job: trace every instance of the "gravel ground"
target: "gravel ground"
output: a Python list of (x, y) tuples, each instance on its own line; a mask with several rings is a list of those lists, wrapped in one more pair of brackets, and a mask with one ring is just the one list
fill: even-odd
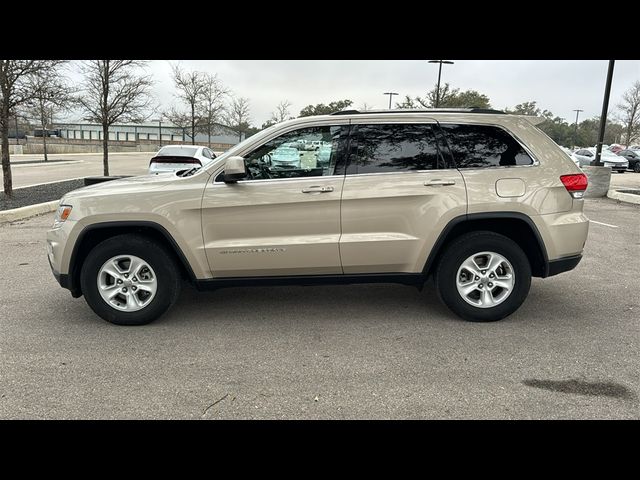
[(30, 187), (14, 189), (12, 198), (5, 197), (4, 193), (0, 193), (0, 210), (5, 210), (17, 208), (35, 204), (47, 202), (59, 199), (65, 194), (70, 191), (83, 187), (85, 183), (83, 179), (72, 180)]

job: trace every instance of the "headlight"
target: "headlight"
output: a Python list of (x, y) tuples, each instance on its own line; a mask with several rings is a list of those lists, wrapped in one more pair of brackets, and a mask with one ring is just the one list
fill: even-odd
[(57, 210), (56, 215), (54, 221), (53, 228), (57, 228), (63, 224), (69, 216), (71, 212), (73, 207), (69, 205), (60, 205)]

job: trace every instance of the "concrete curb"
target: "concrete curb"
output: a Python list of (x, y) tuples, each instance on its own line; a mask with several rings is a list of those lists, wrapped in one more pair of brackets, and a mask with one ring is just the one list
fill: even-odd
[(607, 197), (616, 200), (623, 202), (640, 205), (640, 195), (630, 194), (626, 193), (622, 193), (615, 190), (609, 190), (607, 193)]
[(85, 161), (83, 160), (62, 160), (64, 161), (46, 162), (28, 162), (30, 161), (23, 162), (19, 162), (11, 163), (11, 167), (29, 167), (48, 166), (55, 165), (53, 166), (62, 165), (66, 165), (82, 163)]
[(0, 223), (8, 222), (25, 219), (37, 215), (55, 211), (58, 207), (60, 200), (58, 200), (37, 204), (27, 206), (8, 210), (0, 211)]

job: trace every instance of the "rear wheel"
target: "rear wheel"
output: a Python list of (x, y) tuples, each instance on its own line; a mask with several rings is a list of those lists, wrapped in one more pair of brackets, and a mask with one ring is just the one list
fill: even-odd
[(148, 238), (136, 235), (127, 234), (110, 238), (100, 243), (90, 252), (82, 266), (80, 279), (83, 293), (87, 302), (94, 312), (107, 321), (120, 325), (142, 325), (151, 322), (168, 310), (178, 297), (180, 285), (180, 277), (178, 269), (171, 254), (162, 246)]
[(455, 313), (465, 320), (483, 322), (500, 320), (516, 311), (524, 301), (529, 291), (531, 279), (531, 269), (527, 256), (514, 241), (504, 236), (491, 232), (473, 232), (460, 237), (449, 246), (439, 262), (435, 276), (435, 281), (441, 300)]

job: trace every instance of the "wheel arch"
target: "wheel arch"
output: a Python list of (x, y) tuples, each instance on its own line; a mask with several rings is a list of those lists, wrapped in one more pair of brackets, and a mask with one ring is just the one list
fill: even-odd
[(70, 260), (68, 273), (63, 281), (74, 297), (78, 297), (82, 295), (80, 283), (80, 273), (82, 266), (90, 251), (101, 242), (109, 238), (122, 234), (138, 234), (146, 237), (150, 237), (164, 245), (174, 256), (182, 276), (193, 283), (196, 279), (194, 272), (182, 250), (170, 233), (160, 224), (149, 221), (118, 221), (114, 222), (102, 222), (93, 224), (86, 227), (81, 231), (74, 245)]
[(539, 231), (533, 221), (525, 214), (518, 212), (492, 212), (490, 213), (478, 213), (462, 215), (451, 220), (445, 227), (439, 236), (430, 253), (423, 269), (425, 277), (432, 274), (447, 246), (454, 240), (464, 234), (474, 231), (489, 231), (504, 235), (517, 243), (526, 254), (530, 264), (533, 277), (547, 277), (549, 273), (549, 262), (545, 246)]

